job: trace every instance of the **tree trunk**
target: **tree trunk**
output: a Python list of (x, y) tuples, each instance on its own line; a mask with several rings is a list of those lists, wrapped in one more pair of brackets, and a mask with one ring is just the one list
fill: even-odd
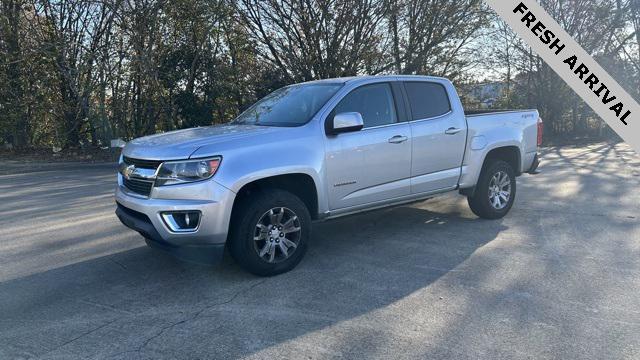
[(7, 68), (8, 88), (10, 89), (7, 101), (8, 105), (8, 109), (7, 113), (13, 124), (13, 145), (18, 148), (27, 147), (29, 138), (27, 131), (28, 120), (25, 113), (24, 108), (25, 101), (24, 94), (22, 66), (22, 53), (20, 39), (20, 21), (21, 5), (20, 1), (10, 0), (5, 0), (2, 5), (7, 18), (7, 29), (2, 32), (6, 33), (7, 55), (8, 64)]

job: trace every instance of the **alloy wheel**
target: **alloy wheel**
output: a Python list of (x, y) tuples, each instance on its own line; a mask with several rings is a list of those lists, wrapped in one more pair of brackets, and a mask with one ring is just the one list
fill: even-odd
[(271, 209), (263, 214), (258, 221), (255, 227), (254, 234), (254, 249), (260, 258), (268, 263), (276, 263), (281, 262), (289, 258), (296, 250), (299, 244), (301, 236), (301, 230), (300, 221), (297, 215), (291, 209), (284, 207), (277, 207)]
[(499, 171), (493, 175), (489, 183), (489, 188), (488, 195), (491, 206), (495, 209), (500, 210), (504, 209), (507, 205), (511, 196), (511, 180), (508, 174), (503, 171)]

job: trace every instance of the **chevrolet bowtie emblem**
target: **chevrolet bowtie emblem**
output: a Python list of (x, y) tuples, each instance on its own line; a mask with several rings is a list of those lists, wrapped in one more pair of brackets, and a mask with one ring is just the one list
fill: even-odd
[(128, 165), (123, 169), (122, 174), (128, 181), (134, 172), (136, 168), (135, 167), (134, 165)]

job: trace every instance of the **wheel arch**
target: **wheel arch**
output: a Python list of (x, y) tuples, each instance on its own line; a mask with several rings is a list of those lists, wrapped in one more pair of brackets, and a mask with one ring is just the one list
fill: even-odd
[(516, 175), (519, 176), (522, 174), (522, 156), (520, 147), (516, 145), (507, 144), (494, 147), (487, 151), (482, 160), (482, 166), (477, 170), (477, 174), (475, 177), (474, 185), (470, 187), (466, 187), (459, 190), (460, 194), (467, 196), (473, 196), (475, 192), (476, 184), (483, 169), (494, 160), (502, 160), (508, 163), (513, 169)]
[(482, 168), (483, 168), (489, 163), (493, 160), (502, 160), (508, 163), (513, 169), (517, 176), (521, 175), (522, 171), (521, 161), (522, 157), (521, 152), (519, 147), (514, 145), (509, 145), (507, 146), (502, 146), (491, 149), (485, 156)]
[(307, 207), (312, 219), (317, 219), (319, 215), (318, 189), (316, 181), (311, 175), (301, 172), (293, 172), (262, 177), (248, 181), (239, 186), (233, 205), (231, 218), (233, 218), (239, 204), (257, 192), (268, 191), (268, 189), (278, 189), (290, 192), (300, 198)]

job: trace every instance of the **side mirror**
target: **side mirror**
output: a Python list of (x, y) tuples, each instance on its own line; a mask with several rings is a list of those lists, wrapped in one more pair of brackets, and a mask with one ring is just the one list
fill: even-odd
[(336, 134), (340, 133), (358, 131), (362, 129), (364, 125), (362, 115), (357, 112), (346, 112), (342, 113), (339, 113), (334, 116), (332, 123), (331, 134)]

